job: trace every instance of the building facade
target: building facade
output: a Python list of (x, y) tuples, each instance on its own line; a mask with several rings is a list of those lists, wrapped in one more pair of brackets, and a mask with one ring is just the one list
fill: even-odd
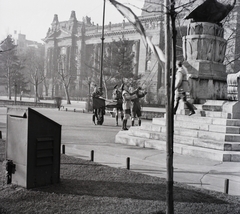
[[(152, 103), (164, 104), (165, 91), (164, 86), (165, 74), (164, 70), (157, 61), (157, 60), (148, 47), (144, 45), (140, 35), (130, 23), (123, 21), (122, 23), (114, 24), (110, 23), (104, 26), (104, 38), (102, 36), (102, 27), (91, 22), (91, 18), (85, 16), (81, 22), (76, 17), (75, 11), (71, 11), (69, 20), (65, 21), (59, 22), (58, 15), (55, 14), (50, 27), (44, 40), (45, 44), (45, 67), (46, 83), (43, 91), (43, 95), (49, 97), (60, 96), (64, 96), (64, 90), (58, 74), (62, 73), (69, 84), (69, 92), (71, 97), (80, 98), (87, 96), (89, 79), (91, 75), (91, 69), (86, 65), (90, 64), (97, 69), (100, 69), (101, 44), (103, 38), (105, 51), (114, 39), (116, 41), (123, 37), (134, 43), (132, 49), (135, 55), (134, 61), (135, 65), (135, 74), (142, 74), (141, 85), (152, 93)], [(164, 38), (164, 21), (163, 4), (159, 4), (159, 0), (149, 0), (144, 3), (142, 15), (139, 18), (145, 28), (147, 36), (151, 39), (152, 43), (159, 46), (163, 50), (165, 49)], [(190, 21), (182, 19), (186, 11), (178, 14), (177, 25), (178, 29), (177, 48), (177, 57), (183, 60), (182, 45), (182, 37), (186, 35), (187, 27)], [(237, 35), (239, 15), (238, 10), (239, 6), (237, 4), (233, 14), (233, 19), (231, 29), (236, 28), (235, 35)], [(237, 55), (239, 49), (236, 42), (238, 37), (231, 42), (231, 51)], [(237, 72), (239, 68), (233, 65), (229, 72)], [(189, 3), (188, 0), (184, 0), (176, 3), (185, 4)], [(227, 31), (229, 36), (233, 31)], [(237, 59), (235, 64), (237, 65), (238, 61)]]
[[(59, 22), (58, 15), (55, 14), (51, 25), (44, 40), (45, 44), (45, 72), (47, 84), (44, 90), (44, 96), (54, 97), (55, 96), (63, 95), (63, 90), (62, 85), (58, 78), (59, 71), (62, 70), (66, 77), (68, 76), (69, 80), (69, 91), (71, 97), (77, 97), (86, 96), (86, 89), (88, 78), (91, 74), (87, 64), (91, 64), (99, 69), (99, 63), (101, 55), (102, 35), (102, 26), (94, 25), (89, 17), (84, 17), (82, 21), (78, 21), (76, 17), (75, 11), (72, 11), (68, 21)], [(142, 77), (141, 81), (144, 87), (146, 87), (155, 94), (154, 98), (157, 103), (157, 92), (164, 84), (164, 75), (163, 70), (152, 53), (149, 48), (144, 45), (140, 35), (130, 23), (124, 22), (117, 24), (112, 24), (110, 23), (104, 26), (104, 50), (108, 48), (112, 41), (118, 41), (121, 37), (133, 42), (132, 49), (134, 53), (134, 60), (135, 66), (134, 73), (137, 75), (142, 73)], [(164, 42), (163, 31), (163, 16), (161, 15), (152, 14), (139, 17), (146, 30), (147, 34), (151, 39), (153, 44), (163, 46)]]

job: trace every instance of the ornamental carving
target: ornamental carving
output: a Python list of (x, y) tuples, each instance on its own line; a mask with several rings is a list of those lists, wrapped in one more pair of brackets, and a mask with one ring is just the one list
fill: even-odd
[(191, 23), (188, 27), (188, 35), (184, 37), (183, 38), (183, 44), (184, 56), (185, 60), (205, 60), (213, 62), (222, 63), (223, 63), (225, 55), (226, 50), (227, 42), (223, 37), (223, 28), (215, 24), (211, 23)]

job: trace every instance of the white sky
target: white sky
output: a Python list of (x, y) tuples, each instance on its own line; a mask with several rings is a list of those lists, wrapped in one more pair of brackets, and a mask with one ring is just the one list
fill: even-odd
[[(103, 8), (103, 4), (104, 0), (0, 0), (0, 41), (4, 39), (8, 34), (12, 34), (16, 29), (17, 33), (21, 33), (26, 35), (26, 39), (40, 42), (45, 37), (49, 27), (50, 27), (53, 20), (54, 14), (57, 14), (59, 21), (65, 21), (69, 19), (72, 11), (74, 10), (76, 13), (76, 17), (81, 22), (83, 17), (87, 16), (91, 17), (91, 21), (95, 24), (102, 25)], [(105, 17), (105, 24), (107, 24), (111, 21), (113, 23), (121, 23), (124, 18), (110, 2), (106, 0)], [(122, 3), (131, 8), (137, 15), (141, 15), (141, 10), (136, 8), (142, 8), (145, 0), (118, 0), (118, 2)], [(131, 5), (135, 5), (136, 7), (132, 7)]]

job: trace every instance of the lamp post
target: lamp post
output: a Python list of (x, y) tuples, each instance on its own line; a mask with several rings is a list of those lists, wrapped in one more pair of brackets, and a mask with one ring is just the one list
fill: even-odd
[(17, 95), (17, 84), (15, 80), (14, 82), (14, 105), (16, 105)]
[(91, 80), (91, 76), (90, 78), (89, 76), (87, 82), (88, 80), (88, 113), (90, 110), (90, 95), (91, 97), (90, 92)]
[(105, 17), (105, 6), (106, 0), (102, 0), (104, 1), (103, 6), (103, 13), (102, 28), (102, 34), (101, 41), (102, 39), (101, 46), (101, 60), (100, 75), (100, 82), (99, 86), (100, 88), (100, 92), (102, 92), (103, 88), (102, 88), (103, 72), (103, 61), (104, 45), (104, 33)]

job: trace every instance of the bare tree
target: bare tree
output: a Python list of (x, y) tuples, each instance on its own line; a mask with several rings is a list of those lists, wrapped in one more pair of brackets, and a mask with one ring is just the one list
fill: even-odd
[(59, 81), (62, 85), (64, 89), (67, 102), (67, 104), (71, 104), (69, 93), (69, 87), (72, 77), (72, 76), (68, 71), (67, 73), (66, 64), (66, 60), (65, 55), (61, 55), (58, 60), (58, 74), (59, 78), (58, 79)]
[(44, 75), (44, 60), (43, 51), (39, 49), (35, 48), (30, 48), (26, 51), (25, 58), (26, 56), (25, 65), (25, 69), (28, 75), (29, 83), (33, 86), (34, 90), (34, 101), (37, 102), (39, 101), (39, 85), (42, 84), (45, 78)]
[(19, 61), (15, 47), (14, 42), (14, 41), (10, 35), (1, 43), (0, 66), (1, 66), (1, 76), (5, 78), (6, 78), (7, 84), (6, 82), (7, 88), (8, 97), (11, 101), (12, 92), (12, 88), (14, 87), (14, 75), (15, 77), (20, 68), (19, 65)]

